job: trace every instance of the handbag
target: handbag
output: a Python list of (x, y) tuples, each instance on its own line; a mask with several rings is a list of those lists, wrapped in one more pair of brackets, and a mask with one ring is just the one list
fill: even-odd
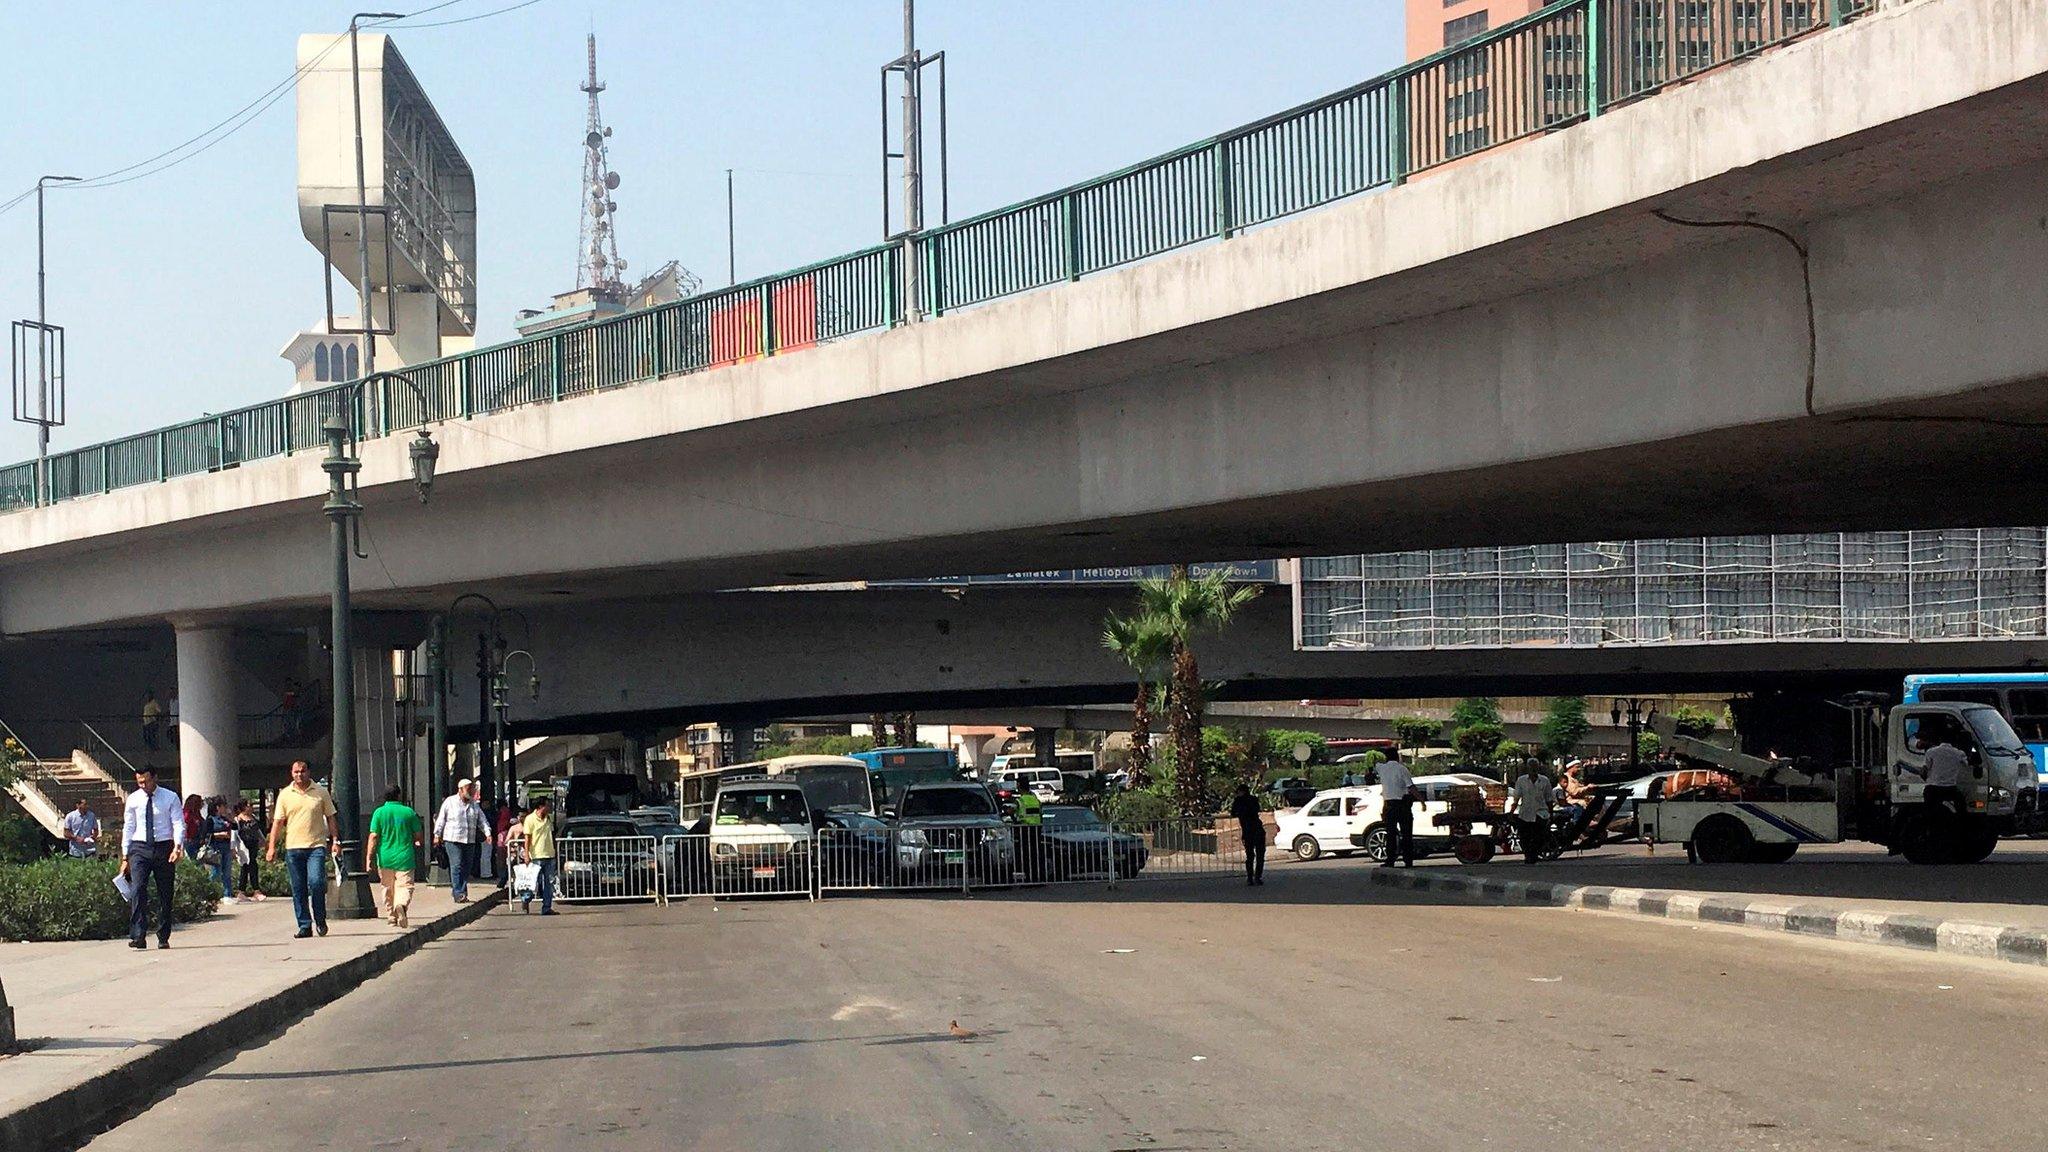
[(537, 892), (540, 875), (540, 866), (536, 863), (521, 863), (512, 867), (512, 886), (516, 893), (529, 894)]

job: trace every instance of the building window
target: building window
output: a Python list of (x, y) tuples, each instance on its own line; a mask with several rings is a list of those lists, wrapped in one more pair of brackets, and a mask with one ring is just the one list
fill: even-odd
[(313, 379), (318, 382), (325, 382), (329, 380), (329, 360), (327, 344), (316, 344), (313, 356)]
[(1488, 90), (1484, 87), (1478, 87), (1446, 97), (1445, 105), (1446, 121), (1457, 121), (1481, 115), (1486, 111)]
[(346, 347), (346, 375), (340, 378), (352, 381), (359, 377), (359, 365), (358, 350), (356, 346), (352, 344)]
[(1489, 28), (1489, 13), (1483, 10), (1447, 21), (1444, 25), (1444, 46), (1448, 48), (1457, 46), (1486, 32)]

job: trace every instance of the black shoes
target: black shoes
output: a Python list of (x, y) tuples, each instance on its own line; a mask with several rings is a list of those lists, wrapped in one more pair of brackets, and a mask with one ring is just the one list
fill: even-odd
[(323, 922), (315, 924), (315, 930), (318, 936), (325, 937), (328, 933), (328, 925)]
[(159, 938), (157, 946), (159, 950), (166, 950), (170, 946), (168, 938)]
[(147, 945), (144, 939), (137, 938), (129, 940), (128, 945), (131, 949), (142, 950), (146, 949)]
[(299, 939), (311, 938), (312, 933), (311, 929), (302, 927), (295, 932), (294, 938)]

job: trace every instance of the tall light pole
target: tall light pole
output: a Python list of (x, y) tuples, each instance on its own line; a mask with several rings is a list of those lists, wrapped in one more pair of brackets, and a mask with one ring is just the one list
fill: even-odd
[(903, 56), (902, 141), (904, 190), (905, 233), (902, 255), (905, 287), (904, 316), (913, 320), (922, 314), (922, 276), (915, 237), (923, 228), (923, 192), (920, 160), (921, 142), (919, 90), (920, 72), (915, 33), (914, 0), (904, 0), (903, 13), (904, 52)]
[(734, 170), (729, 167), (726, 171), (727, 210), (728, 272), (729, 287), (736, 284), (735, 230), (734, 193)]
[[(64, 423), (63, 342), (62, 328), (50, 325), (47, 319), (45, 189), (52, 183), (77, 182), (78, 176), (43, 175), (36, 182), (37, 315), (35, 321), (17, 321), (13, 327), (13, 347), (10, 367), (13, 378), (13, 419), (38, 426), (38, 447), (32, 503), (39, 505), (50, 502), (50, 489), (47, 461), (50, 428)], [(35, 379), (31, 395), (26, 369), (26, 347), (27, 342), (33, 339), (36, 349)]]
[[(361, 516), (362, 506), (352, 498), (361, 463), (351, 450), (353, 443), (352, 415), (365, 387), (376, 378), (366, 375), (333, 391), (334, 406), (322, 425), (328, 451), (321, 466), (329, 477), (329, 494), (321, 511), (329, 519), (333, 568), (330, 607), (331, 674), (332, 686), (331, 783), (342, 835), (336, 866), (342, 882), (339, 904), (343, 917), (368, 917), (373, 911), (366, 872), (349, 866), (360, 843), (361, 806), (357, 774), (350, 570), (352, 524)], [(424, 427), (407, 446), (416, 491), (423, 504), (428, 498), (440, 450)], [(405, 379), (390, 373), (382, 373), (385, 378)], [(429, 410), (421, 393), (422, 412)]]
[(1631, 777), (1636, 776), (1640, 757), (1640, 733), (1646, 722), (1656, 717), (1656, 701), (1642, 698), (1615, 698), (1610, 713), (1612, 723), (1618, 727), (1622, 725), (1625, 714), (1629, 735), (1628, 755)]

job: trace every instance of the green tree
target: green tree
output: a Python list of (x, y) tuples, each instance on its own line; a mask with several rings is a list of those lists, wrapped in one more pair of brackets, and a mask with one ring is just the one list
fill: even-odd
[(1200, 770), (1201, 735), (1204, 689), (1193, 644), (1198, 634), (1222, 630), (1242, 607), (1261, 592), (1256, 585), (1232, 585), (1223, 571), (1193, 578), (1186, 565), (1174, 565), (1167, 577), (1142, 580), (1139, 585), (1140, 613), (1158, 622), (1169, 638), (1168, 742), (1182, 770), (1176, 772), (1176, 804), (1184, 817), (1208, 815), (1210, 802)]
[(1637, 749), (1639, 759), (1645, 760), (1654, 759), (1659, 753), (1661, 749), (1661, 739), (1655, 731), (1643, 730), (1637, 734)]
[(1326, 738), (1322, 734), (1303, 730), (1273, 729), (1263, 733), (1262, 756), (1275, 767), (1291, 775), (1305, 767), (1294, 760), (1294, 748), (1299, 744), (1307, 745), (1311, 753), (1305, 765), (1315, 765), (1330, 762), (1329, 751)]
[(1440, 737), (1445, 727), (1444, 723), (1430, 718), (1414, 715), (1405, 715), (1393, 718), (1390, 723), (1395, 738), (1402, 749), (1413, 751), (1428, 745)]
[(1505, 725), (1497, 697), (1469, 697), (1461, 700), (1453, 709), (1444, 729), (1452, 732), (1476, 724)]
[(1674, 730), (1677, 734), (1700, 739), (1704, 739), (1712, 735), (1719, 725), (1719, 716), (1704, 708), (1692, 705), (1683, 705), (1673, 711)]
[(1127, 767), (1130, 787), (1141, 788), (1149, 784), (1152, 755), (1151, 740), (1154, 695), (1152, 681), (1172, 654), (1172, 638), (1162, 622), (1146, 614), (1122, 615), (1111, 613), (1105, 620), (1102, 644), (1132, 670), (1137, 681), (1132, 716), (1131, 748)]
[(1506, 732), (1504, 725), (1482, 721), (1476, 721), (1458, 728), (1452, 737), (1452, 743), (1462, 763), (1478, 765), (1491, 762), (1500, 746), (1505, 742)]
[(1579, 695), (1551, 698), (1539, 727), (1539, 738), (1543, 752), (1553, 757), (1568, 757), (1584, 739), (1591, 727), (1585, 698)]
[(1511, 740), (1503, 740), (1495, 748), (1493, 754), (1493, 761), (1500, 763), (1511, 763), (1521, 761), (1526, 755), (1526, 750), (1521, 743)]

